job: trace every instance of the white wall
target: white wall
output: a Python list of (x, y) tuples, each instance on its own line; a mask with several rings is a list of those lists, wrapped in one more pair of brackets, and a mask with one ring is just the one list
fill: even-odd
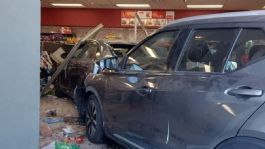
[(39, 53), (40, 45), (39, 47), (40, 19), (40, 0), (2, 0), (0, 3), (0, 148), (13, 149), (38, 149), (39, 127)]

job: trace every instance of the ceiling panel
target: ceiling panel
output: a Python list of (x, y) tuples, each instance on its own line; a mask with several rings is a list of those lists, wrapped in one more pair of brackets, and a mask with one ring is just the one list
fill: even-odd
[(87, 7), (92, 8), (112, 8), (113, 6), (114, 5), (110, 2), (112, 1), (107, 0), (109, 1), (103, 0), (83, 0), (83, 5), (84, 3)]
[(151, 1), (149, 0), (108, 0), (111, 1), (113, 3), (130, 3), (134, 4), (139, 3), (147, 3)]
[(185, 3), (188, 4), (197, 4), (195, 5), (199, 4), (202, 5), (209, 4), (207, 5), (216, 4), (224, 4), (226, 0), (186, 0)]
[(265, 5), (265, 1), (263, 0), (227, 0), (225, 4), (224, 9), (233, 10), (250, 10), (263, 9), (261, 8)]
[(81, 3), (86, 6), (84, 7), (91, 8), (119, 8), (115, 6), (115, 4), (120, 3), (147, 3), (151, 5), (151, 9), (187, 9), (185, 4), (224, 4), (224, 8), (222, 9), (229, 10), (245, 10), (262, 9), (262, 8), (265, 4), (265, 0), (43, 0), (41, 1), (42, 7), (54, 7), (49, 4), (52, 3)]
[(108, 0), (42, 0), (42, 6), (45, 7), (54, 7), (50, 4), (53, 3), (80, 3), (84, 5), (85, 7), (94, 8), (109, 8), (113, 7), (113, 4)]
[(150, 4), (152, 8), (157, 9), (185, 9), (186, 7), (186, 6), (183, 0), (152, 0), (152, 2)]

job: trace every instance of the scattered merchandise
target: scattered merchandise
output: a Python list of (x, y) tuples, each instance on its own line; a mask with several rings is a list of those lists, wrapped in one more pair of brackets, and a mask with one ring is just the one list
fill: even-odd
[(45, 122), (49, 124), (58, 123), (62, 122), (65, 120), (61, 117), (46, 117), (42, 120)]
[(69, 27), (60, 27), (59, 30), (61, 34), (72, 34), (72, 29)]
[(79, 42), (80, 39), (75, 37), (67, 37), (66, 39), (66, 43), (69, 44), (77, 44), (75, 43)]
[(40, 136), (40, 143), (39, 147), (42, 149), (54, 149), (55, 147), (56, 146), (52, 146), (52, 143), (53, 141), (51, 137), (44, 137)]
[(77, 116), (78, 118), (78, 113), (75, 107), (75, 106), (72, 101), (67, 98), (59, 98), (55, 96), (51, 95), (46, 96), (42, 97), (41, 96), (40, 105), (41, 105), (40, 110), (40, 116), (42, 119), (49, 116), (47, 116), (47, 111), (52, 110), (56, 110), (56, 117), (63, 117), (65, 122), (74, 121)]
[(80, 147), (78, 145), (74, 144), (70, 144), (63, 142), (56, 142), (55, 145), (55, 149), (80, 149)]
[(55, 117), (56, 115), (56, 109), (48, 109), (46, 112), (46, 116), (49, 117)]
[(41, 41), (48, 42), (63, 42), (64, 40), (64, 35), (59, 33), (41, 33)]
[(42, 148), (40, 149), (55, 149), (55, 142), (53, 140), (53, 142)]
[(84, 142), (84, 138), (86, 137), (83, 136), (79, 136), (75, 138), (76, 143), (79, 144), (83, 144)]
[(64, 136), (69, 137), (74, 136), (74, 130), (71, 128), (73, 127), (67, 126), (64, 128), (63, 129)]
[[(50, 86), (50, 90), (44, 94), (46, 95), (44, 96), (50, 96), (52, 99), (55, 95), (55, 88), (53, 84)], [(43, 86), (42, 86), (41, 90), (45, 87)], [(49, 77), (49, 79), (50, 79), (50, 78)], [(46, 82), (46, 84), (47, 84), (47, 83)]]
[(41, 88), (45, 86), (51, 77), (52, 69), (53, 67), (52, 66), (53, 64), (48, 53), (46, 52), (48, 51), (43, 51), (41, 52), (40, 63), (40, 80), (41, 78), (40, 82)]
[(59, 43), (74, 44), (78, 42), (78, 37), (77, 39), (75, 33), (74, 35), (71, 28), (69, 27), (61, 27), (57, 30), (59, 31), (52, 31), (44, 33), (41, 33), (41, 41), (44, 42), (52, 42)]
[(52, 135), (52, 129), (46, 124), (42, 122), (40, 122), (40, 135), (44, 137), (51, 137)]
[(53, 70), (52, 69), (52, 62), (49, 55), (47, 51), (42, 51), (41, 58), (40, 67), (49, 71)]
[(77, 125), (79, 125), (79, 121), (78, 117), (71, 117), (71, 114), (67, 114), (69, 115), (65, 115), (68, 117), (64, 117), (64, 122), (67, 123)]
[(46, 96), (41, 98), (40, 115), (40, 148), (43, 149), (114, 149), (117, 147), (109, 147), (106, 145), (96, 145), (88, 141), (88, 140), (85, 136), (85, 126), (78, 124), (78, 116), (77, 111), (72, 101), (68, 99), (64, 98), (58, 98), (55, 96)]
[(49, 56), (58, 64), (60, 64), (64, 62), (64, 58), (62, 58), (62, 54), (66, 53), (61, 47), (59, 48)]

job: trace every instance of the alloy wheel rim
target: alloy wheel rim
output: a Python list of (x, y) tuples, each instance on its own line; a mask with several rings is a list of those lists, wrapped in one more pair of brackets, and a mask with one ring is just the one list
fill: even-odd
[(88, 133), (89, 136), (91, 137), (95, 134), (97, 121), (96, 122), (97, 111), (96, 113), (96, 108), (94, 103), (89, 103), (87, 108), (86, 117), (86, 125)]

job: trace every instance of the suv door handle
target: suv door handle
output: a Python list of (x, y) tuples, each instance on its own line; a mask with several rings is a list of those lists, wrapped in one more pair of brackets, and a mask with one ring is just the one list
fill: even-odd
[(152, 89), (147, 87), (141, 87), (143, 88), (136, 89), (136, 93), (142, 96), (145, 96), (152, 93)]
[(226, 90), (226, 93), (229, 95), (233, 96), (237, 96), (252, 97), (261, 97), (263, 94), (263, 90), (256, 89), (252, 89), (252, 88), (245, 86), (241, 86), (243, 87), (234, 88)]

